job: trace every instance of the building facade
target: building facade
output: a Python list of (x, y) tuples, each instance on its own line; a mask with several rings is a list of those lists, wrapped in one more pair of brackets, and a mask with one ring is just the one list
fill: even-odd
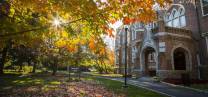
[[(143, 23), (136, 23), (129, 25), (127, 35), (127, 62), (128, 74), (132, 75), (141, 76), (159, 76), (162, 78), (180, 78), (182, 73), (189, 73), (193, 79), (204, 79), (208, 78), (208, 16), (208, 0), (174, 0), (173, 4), (172, 4), (165, 9), (157, 11), (158, 15), (158, 20), (145, 26)], [(116, 65), (118, 66), (118, 72), (122, 74), (124, 70), (125, 40), (125, 31), (123, 26), (117, 29), (115, 44)]]

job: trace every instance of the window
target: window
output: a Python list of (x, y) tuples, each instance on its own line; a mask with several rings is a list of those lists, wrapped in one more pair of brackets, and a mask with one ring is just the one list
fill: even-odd
[(123, 48), (122, 51), (122, 64), (125, 64), (126, 59), (125, 61), (125, 56), (126, 52), (125, 54), (125, 48)]
[(132, 29), (131, 33), (131, 37), (133, 41), (134, 40), (133, 36), (134, 38), (134, 29)]
[(120, 63), (119, 62), (119, 51), (116, 51), (116, 64)]
[(179, 27), (180, 26), (179, 23), (180, 25), (179, 20), (178, 13), (175, 9), (172, 13), (173, 21), (172, 19), (173, 23), (173, 27)]
[(156, 53), (153, 52), (149, 53), (148, 58), (148, 62), (155, 62), (155, 58), (154, 60), (155, 56), (155, 54)]
[(186, 22), (185, 13), (184, 9), (180, 8), (179, 11), (180, 16), (179, 14), (180, 23), (180, 27), (182, 27), (186, 26)]
[(208, 0), (201, 0), (202, 13), (204, 17), (205, 16), (208, 15)]
[(174, 19), (173, 22), (173, 27), (179, 27), (179, 18), (178, 17)]
[(135, 63), (136, 56), (137, 50), (138, 49), (134, 46), (133, 48), (132, 46), (132, 63)]
[(206, 41), (207, 51), (207, 55), (208, 53), (208, 37), (205, 37)]
[(124, 45), (126, 41), (125, 42), (126, 38), (127, 37), (125, 37), (127, 33), (124, 31), (126, 30), (122, 30), (122, 39), (123, 37), (122, 42)]
[(132, 30), (132, 40), (136, 40), (137, 38), (137, 30), (140, 29), (141, 29), (141, 23), (137, 23), (133, 25)]
[(127, 34), (127, 44), (130, 44), (131, 39), (130, 36), (131, 38), (130, 32), (128, 29)]
[(171, 13), (172, 14), (167, 15), (166, 18), (166, 25), (170, 27), (176, 27), (180, 28), (186, 26), (186, 25), (185, 10), (183, 8), (179, 8), (178, 12), (176, 9), (173, 9)]
[(136, 38), (136, 32), (134, 28), (132, 31), (132, 40), (135, 40)]
[(132, 63), (134, 63), (134, 56), (135, 58), (134, 48), (132, 46)]

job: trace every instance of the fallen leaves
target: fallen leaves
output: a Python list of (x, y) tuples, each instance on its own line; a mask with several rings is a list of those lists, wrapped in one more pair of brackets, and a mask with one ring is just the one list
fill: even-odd
[[(126, 97), (122, 94), (117, 95), (111, 91), (107, 90), (106, 88), (101, 85), (103, 84), (93, 81), (82, 81), (78, 82), (71, 82), (58, 85), (54, 86), (36, 86), (25, 87), (21, 87), (17, 89), (13, 89), (9, 92), (5, 93), (2, 95), (0, 95), (0, 96), (7, 97)], [(45, 88), (47, 87), (47, 89)], [(51, 87), (53, 88), (50, 88)]]

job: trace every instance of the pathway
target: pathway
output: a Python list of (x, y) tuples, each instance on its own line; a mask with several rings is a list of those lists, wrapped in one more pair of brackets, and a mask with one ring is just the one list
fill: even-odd
[[(194, 90), (182, 87), (177, 86), (175, 85), (171, 85), (163, 83), (155, 82), (152, 81), (147, 78), (142, 78), (138, 79), (128, 79), (128, 84), (134, 85), (140, 87), (150, 90), (161, 93), (162, 94), (173, 97), (208, 97), (208, 93), (202, 92), (201, 92)], [(122, 78), (117, 78), (103, 77), (105, 78), (113, 80), (115, 80), (123, 82), (125, 80)]]

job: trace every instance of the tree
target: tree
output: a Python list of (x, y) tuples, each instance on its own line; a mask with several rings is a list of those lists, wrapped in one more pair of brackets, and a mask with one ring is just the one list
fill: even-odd
[[(15, 41), (19, 44), (23, 44), (26, 46), (32, 44), (34, 39), (40, 40), (44, 42), (46, 46), (42, 46), (47, 50), (44, 52), (52, 51), (53, 54), (57, 54), (58, 53), (53, 51), (62, 48), (67, 48), (71, 52), (76, 52), (78, 44), (88, 44), (90, 49), (93, 51), (96, 51), (96, 42), (100, 41), (100, 37), (104, 34), (112, 36), (112, 28), (109, 27), (109, 23), (112, 23), (118, 20), (123, 20), (126, 24), (138, 21), (145, 22), (149, 22), (155, 19), (155, 12), (153, 8), (152, 9), (153, 5), (157, 4), (163, 7), (172, 0), (29, 0), (31, 1), (23, 0), (1, 0), (0, 15), (0, 40), (2, 56), (0, 64), (0, 73), (3, 73), (4, 60), (7, 54), (9, 46), (6, 41)], [(55, 42), (60, 45), (53, 49), (47, 48), (47, 40), (50, 39), (55, 40), (51, 46), (55, 46)], [(60, 26), (56, 25), (51, 26), (54, 19), (60, 20), (61, 24)], [(66, 38), (59, 38), (62, 32), (67, 33)], [(105, 47), (104, 45), (100, 47)]]

